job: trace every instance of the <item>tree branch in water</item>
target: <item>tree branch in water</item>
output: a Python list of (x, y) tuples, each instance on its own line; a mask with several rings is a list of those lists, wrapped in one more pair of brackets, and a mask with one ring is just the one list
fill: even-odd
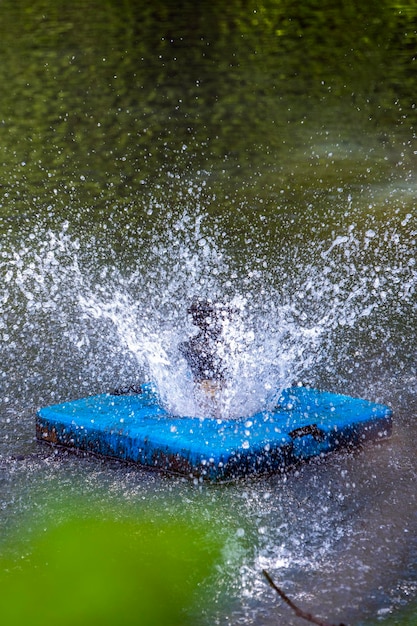
[[(281, 598), (294, 612), (297, 617), (304, 619), (318, 626), (337, 626), (328, 622), (323, 621), (315, 617), (311, 614), (304, 611), (295, 605), (293, 601), (277, 586), (271, 577), (266, 570), (262, 570), (263, 574), (271, 587), (274, 589)], [(343, 624), (339, 624), (339, 626), (344, 626)]]

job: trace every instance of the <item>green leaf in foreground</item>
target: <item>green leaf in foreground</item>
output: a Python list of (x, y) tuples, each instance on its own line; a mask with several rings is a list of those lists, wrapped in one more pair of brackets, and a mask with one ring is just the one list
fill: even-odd
[(196, 590), (210, 573), (219, 550), (208, 543), (205, 533), (180, 523), (166, 524), (132, 520), (124, 521), (91, 519), (87, 520), (69, 520), (35, 537), (29, 556), (18, 561), (0, 560), (0, 583), (2, 591), (2, 601), (0, 607), (0, 623), (9, 625), (68, 624), (115, 624), (119, 625), (132, 624), (163, 626), (184, 625), (191, 621), (189, 611), (196, 601)]

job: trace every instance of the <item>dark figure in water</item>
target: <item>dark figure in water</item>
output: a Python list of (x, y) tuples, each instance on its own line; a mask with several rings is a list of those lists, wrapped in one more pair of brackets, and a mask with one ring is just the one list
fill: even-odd
[(222, 418), (222, 396), (221, 391), (225, 388), (227, 377), (227, 370), (224, 358), (227, 345), (222, 335), (224, 328), (224, 323), (236, 309), (210, 300), (195, 300), (187, 310), (192, 317), (194, 324), (201, 330), (198, 334), (180, 345), (180, 350), (187, 362), (196, 384), (196, 400), (205, 414), (217, 418)]
[(195, 382), (208, 387), (209, 383), (214, 386), (220, 386), (225, 377), (225, 369), (219, 351), (219, 344), (221, 343), (222, 325), (222, 321), (226, 313), (226, 309), (219, 304), (213, 303), (209, 300), (195, 300), (186, 311), (192, 316), (193, 322), (200, 330), (198, 334), (180, 345), (180, 350), (186, 359), (192, 374)]
[[(226, 369), (220, 353), (224, 351), (224, 343), (222, 339), (223, 323), (234, 309), (219, 303), (214, 303), (209, 300), (195, 299), (186, 312), (192, 316), (193, 323), (200, 329), (199, 333), (179, 345), (179, 351), (184, 356), (191, 371), (194, 381), (198, 386), (205, 399), (202, 404), (212, 412), (217, 392), (221, 390), (225, 381)], [(121, 395), (141, 393), (141, 386), (127, 385), (113, 391), (113, 395)], [(214, 412), (218, 413), (218, 409), (214, 406)]]

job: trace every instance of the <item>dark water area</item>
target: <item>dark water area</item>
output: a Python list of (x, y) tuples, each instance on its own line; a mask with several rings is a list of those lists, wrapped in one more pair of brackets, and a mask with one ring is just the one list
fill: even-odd
[[(212, 576), (211, 599), (193, 615), (193, 624), (303, 624), (276, 596), (261, 574), (265, 568), (296, 603), (325, 620), (352, 624), (402, 624), (414, 611), (417, 590), (415, 477), (416, 393), (416, 100), (417, 9), (413, 2), (277, 2), (86, 2), (6, 1), (0, 3), (0, 239), (0, 335), (2, 342), (0, 413), (0, 540), (4, 550), (14, 551), (12, 537), (17, 527), (30, 544), (31, 528), (45, 524), (52, 499), (56, 516), (64, 516), (70, 497), (100, 517), (162, 512), (164, 519), (201, 523), (223, 544), (222, 558)], [(394, 411), (394, 431), (390, 441), (317, 461), (284, 475), (213, 486), (46, 448), (34, 441), (36, 409), (51, 403), (107, 391), (126, 383), (156, 380), (165, 403), (178, 415), (193, 411), (191, 383), (177, 346), (193, 331), (185, 311), (194, 294), (231, 301), (240, 313), (229, 330), (231, 391), (224, 408), (224, 418), (248, 415), (260, 409), (272, 394), (295, 381), (388, 404)]]

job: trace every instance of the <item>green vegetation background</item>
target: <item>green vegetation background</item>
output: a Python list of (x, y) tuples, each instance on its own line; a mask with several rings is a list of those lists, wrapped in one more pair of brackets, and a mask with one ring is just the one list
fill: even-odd
[(416, 1), (372, 0), (368, 2), (324, 0), (287, 0), (173, 1), (65, 0), (3, 0), (0, 11), (0, 78), (3, 89), (0, 101), (0, 181), (8, 202), (3, 202), (3, 213), (21, 208), (22, 197), (29, 194), (41, 204), (59, 191), (66, 200), (85, 192), (99, 199), (106, 188), (126, 198), (149, 177), (159, 177), (162, 169), (214, 167), (225, 161), (245, 173), (265, 164), (277, 164), (301, 140), (307, 126), (342, 127), (349, 138), (360, 138), (363, 130), (375, 132), (380, 141), (387, 141), (390, 129), (403, 127), (409, 137), (416, 122), (415, 94), (417, 39), (417, 5)]

